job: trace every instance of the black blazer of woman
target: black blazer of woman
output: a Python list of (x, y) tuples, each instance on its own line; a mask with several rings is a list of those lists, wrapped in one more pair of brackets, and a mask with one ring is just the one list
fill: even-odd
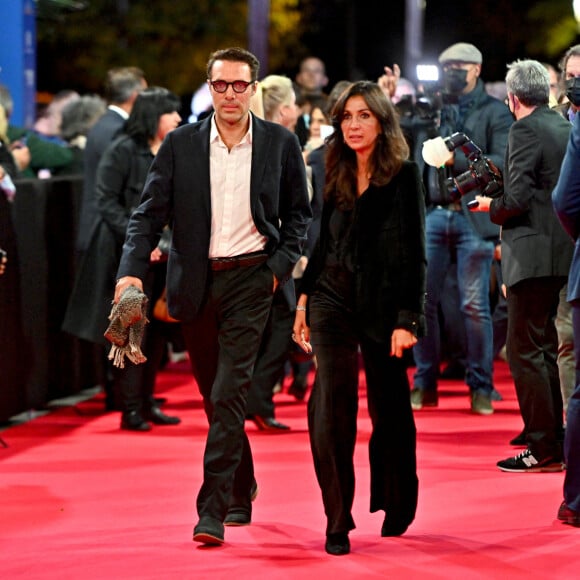
[[(425, 326), (424, 311), (426, 268), (425, 229), (425, 193), (417, 165), (411, 161), (406, 161), (397, 175), (385, 186), (370, 185), (357, 202), (352, 231), (354, 270), (355, 298), (354, 311), (360, 331), (376, 341), (389, 342), (394, 328), (405, 328), (418, 337), (423, 336)], [(317, 281), (325, 265), (329, 238), (329, 223), (334, 207), (333, 199), (325, 202), (322, 215), (320, 239), (305, 272), (301, 290), (306, 294), (311, 294), (316, 288)]]

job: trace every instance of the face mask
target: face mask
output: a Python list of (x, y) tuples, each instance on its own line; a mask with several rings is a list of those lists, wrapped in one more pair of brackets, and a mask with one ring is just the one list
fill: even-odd
[(451, 68), (444, 71), (443, 76), (444, 93), (459, 95), (467, 85), (466, 76), (467, 78), (467, 71), (463, 69), (457, 69)]
[(574, 77), (566, 81), (566, 95), (568, 99), (572, 104), (576, 106), (580, 106), (580, 77)]

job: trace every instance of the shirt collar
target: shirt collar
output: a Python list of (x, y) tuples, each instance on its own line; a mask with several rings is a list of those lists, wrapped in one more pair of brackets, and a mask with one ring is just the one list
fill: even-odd
[[(221, 136), (220, 136), (215, 119), (215, 113), (213, 113), (211, 119), (210, 139), (210, 143), (216, 142), (222, 142)], [(253, 131), (253, 115), (250, 111), (250, 119), (249, 128), (247, 132), (241, 141), (250, 144), (252, 143)]]
[(125, 121), (129, 118), (129, 114), (123, 109), (115, 105), (109, 105), (108, 108), (113, 111), (114, 111), (120, 115)]

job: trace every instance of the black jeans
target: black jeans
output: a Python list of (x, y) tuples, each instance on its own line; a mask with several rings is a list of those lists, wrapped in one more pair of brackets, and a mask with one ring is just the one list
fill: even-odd
[(204, 479), (196, 501), (199, 517), (209, 517), (223, 522), (230, 504), (250, 509), (250, 490), (254, 480), (253, 459), (248, 439), (244, 429), (247, 395), (251, 382), (257, 351), (271, 306), (273, 293), (273, 273), (265, 264), (236, 269), (210, 273), (207, 301), (195, 321), (182, 324), (184, 337), (192, 363), (192, 370), (202, 395), (209, 426), (204, 457)]
[(563, 413), (563, 404), (557, 364), (558, 340), (554, 320), (559, 300), (559, 293), (566, 281), (566, 277), (541, 277), (522, 280), (509, 288), (507, 295), (508, 323), (506, 348), (510, 369), (513, 377), (528, 444), (534, 456), (538, 459), (552, 457), (559, 459), (562, 455), (561, 445), (558, 441), (562, 436)]
[(354, 497), (355, 479), (353, 460), (357, 429), (359, 360), (358, 351), (359, 345), (363, 357), (367, 386), (368, 408), (372, 424), (372, 433), (369, 443), (369, 456), (371, 476), (370, 511), (385, 510), (392, 521), (408, 525), (414, 518), (417, 504), (418, 484), (416, 469), (416, 429), (410, 404), (409, 387), (404, 361), (390, 356), (390, 344), (374, 342), (357, 331), (352, 311), (340, 301), (325, 293), (314, 293), (310, 299), (311, 338), (318, 365), (315, 383), (308, 404), (308, 423), (315, 470), (321, 490), (327, 521), (326, 534), (347, 532), (355, 527), (351, 512)]

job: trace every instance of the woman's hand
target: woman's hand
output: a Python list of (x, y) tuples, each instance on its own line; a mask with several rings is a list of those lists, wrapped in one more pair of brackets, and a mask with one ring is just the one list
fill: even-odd
[(306, 323), (306, 309), (305, 304), (299, 302), (297, 307), (293, 329), (292, 340), (302, 348), (307, 353), (312, 353), (312, 347), (310, 343), (310, 330)]
[(400, 328), (398, 328), (393, 331), (391, 338), (391, 350), (390, 355), (399, 358), (403, 357), (403, 351), (413, 346), (417, 343), (417, 339), (410, 331)]

